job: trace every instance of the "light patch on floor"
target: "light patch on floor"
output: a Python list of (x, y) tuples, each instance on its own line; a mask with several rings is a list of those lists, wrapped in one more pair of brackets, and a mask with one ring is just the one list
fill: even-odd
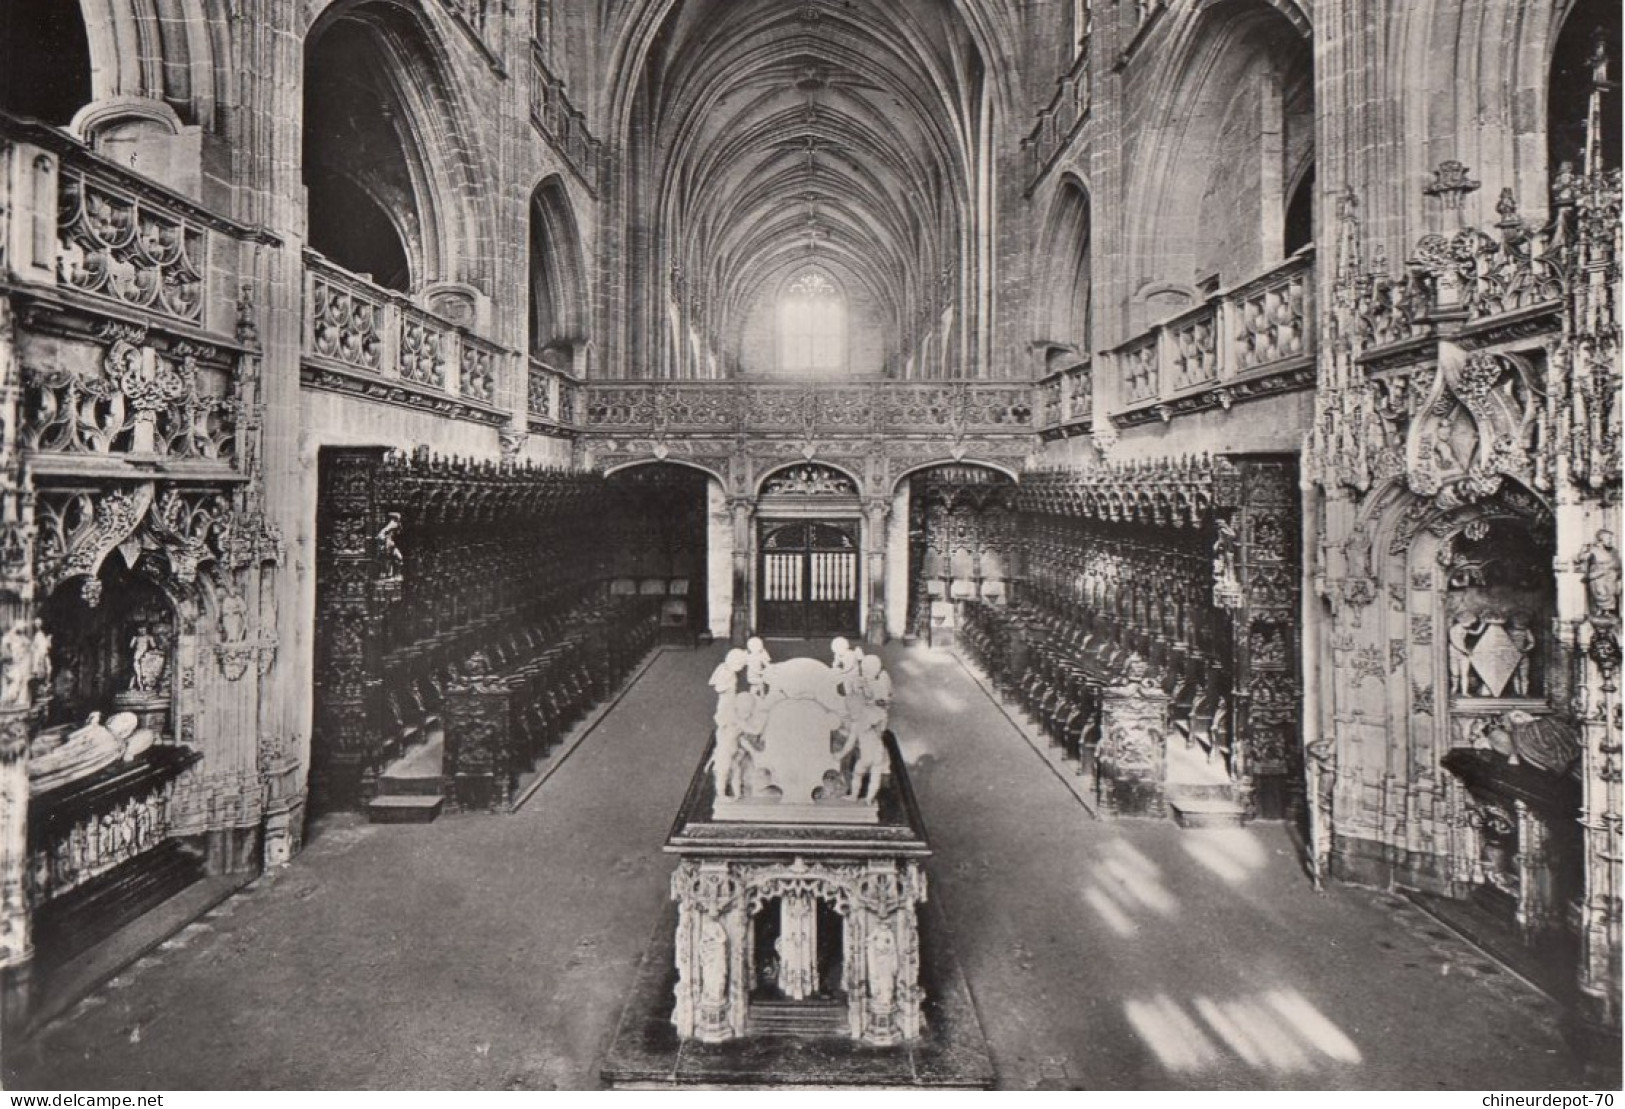
[(1268, 861), (1268, 853), (1258, 838), (1250, 829), (1205, 829), (1192, 832), (1182, 840), (1182, 847), (1187, 854), (1222, 880), (1231, 885), (1241, 884), (1254, 873), (1262, 870)]
[(1138, 927), (1109, 894), (1098, 886), (1091, 886), (1083, 892), (1083, 899), (1100, 917), (1105, 925), (1115, 934), (1124, 938), (1132, 937), (1137, 933)]
[(1169, 1071), (1188, 1072), (1230, 1064), (1215, 1042), (1252, 1068), (1284, 1074), (1317, 1072), (1329, 1062), (1359, 1064), (1363, 1056), (1355, 1043), (1296, 989), (1278, 988), (1224, 1001), (1197, 995), (1190, 1004), (1207, 1033), (1167, 994), (1159, 994), (1149, 1000), (1131, 999), (1124, 1002), (1124, 1014), (1140, 1039)]
[(1220, 1051), (1189, 1015), (1167, 994), (1159, 994), (1149, 1000), (1128, 999), (1124, 1003), (1125, 1014), (1138, 1036), (1153, 1052), (1164, 1067), (1172, 1071), (1185, 1072), (1201, 1070), (1217, 1061), (1221, 1056)]

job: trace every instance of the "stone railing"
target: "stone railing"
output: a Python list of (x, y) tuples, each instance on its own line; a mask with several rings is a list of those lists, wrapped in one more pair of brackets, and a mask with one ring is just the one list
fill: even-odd
[(1093, 378), (1091, 361), (1085, 360), (1080, 364), (1060, 370), (1041, 379), (1037, 385), (1040, 410), (1037, 416), (1037, 430), (1048, 439), (1088, 432), (1092, 423), (1093, 409)]
[(645, 435), (668, 433), (721, 434), (737, 433), (854, 436), (920, 433), (1030, 434), (1034, 431), (1033, 392), (1029, 385), (1012, 382), (869, 382), (865, 383), (736, 381), (594, 382), (586, 388), (586, 423), (594, 434)]
[(239, 306), (234, 274), (217, 260), (232, 257), (232, 242), (276, 242), (267, 232), (225, 218), (179, 194), (94, 153), (61, 130), (0, 115), (0, 269), (25, 285), (50, 287), (84, 297), (83, 306), (93, 311), (105, 308), (155, 327), (179, 327), (179, 333), (207, 332), (213, 338), (230, 338), (236, 330)]
[(508, 354), (504, 349), (420, 307), (402, 294), (384, 289), (329, 262), (320, 255), (308, 250), (305, 257), (304, 382), (308, 385), (361, 395), (489, 424), (503, 423), (507, 415), (498, 407), (500, 367)]
[(1118, 346), (1109, 355), (1118, 384), (1119, 409), (1111, 418), (1120, 427), (1213, 407), (1229, 408), (1235, 401), (1309, 386), (1313, 380), (1313, 253), (1307, 248), (1259, 276), (1211, 297)]
[(1057, 88), (1049, 103), (1038, 112), (1038, 120), (1031, 132), (1020, 141), (1027, 158), (1027, 179), (1029, 192), (1047, 174), (1059, 154), (1069, 146), (1075, 133), (1089, 117), (1092, 104), (1090, 54), (1086, 35), (1070, 70), (1057, 81)]
[(531, 431), (543, 433), (578, 429), (581, 407), (579, 396), (582, 386), (576, 377), (532, 357), (528, 363), (527, 398), (527, 416)]
[(497, 74), (507, 76), (502, 62), (503, 46), (503, 5), (497, 0), (442, 0), (443, 6), (456, 24), (460, 27), (483, 56), (488, 66)]
[(562, 80), (551, 72), (546, 63), (541, 46), (533, 41), (531, 55), (530, 88), (530, 110), (532, 124), (559, 153), (592, 194), (598, 191), (602, 141), (590, 134), (584, 114), (570, 102)]

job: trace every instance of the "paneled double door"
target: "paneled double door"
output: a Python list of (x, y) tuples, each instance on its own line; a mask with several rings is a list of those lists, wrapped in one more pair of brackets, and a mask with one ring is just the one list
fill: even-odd
[(860, 571), (858, 521), (831, 520), (799, 521), (761, 521), (758, 537), (759, 573), (758, 629), (763, 636), (814, 637), (859, 634)]

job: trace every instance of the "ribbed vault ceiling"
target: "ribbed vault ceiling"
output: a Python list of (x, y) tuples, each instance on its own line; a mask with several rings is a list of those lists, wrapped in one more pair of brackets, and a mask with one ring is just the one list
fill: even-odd
[(818, 263), (873, 298), (904, 336), (922, 311), (940, 309), (961, 249), (984, 68), (970, 33), (947, 0), (681, 0), (668, 13), (646, 56), (629, 130), (634, 141), (649, 144), (633, 158), (647, 178), (636, 186), (637, 202), (683, 287), (703, 294), (709, 326), (724, 347), (731, 346), (729, 331), (755, 296), (808, 263)]

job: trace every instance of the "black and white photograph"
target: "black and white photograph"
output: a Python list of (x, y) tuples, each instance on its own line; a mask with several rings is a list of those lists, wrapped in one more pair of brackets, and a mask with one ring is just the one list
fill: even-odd
[(10, 1107), (189, 1109), (336, 1091), (463, 1094), (816, 1092), (820, 1099), (1004, 1091), (1245, 1106), (1272, 1090), (1430, 1106), (1608, 1109), (1622, 1090), (1625, 753), (1621, 636), (1623, 20), (1620, 0), (0, 0), (0, 1086)]

